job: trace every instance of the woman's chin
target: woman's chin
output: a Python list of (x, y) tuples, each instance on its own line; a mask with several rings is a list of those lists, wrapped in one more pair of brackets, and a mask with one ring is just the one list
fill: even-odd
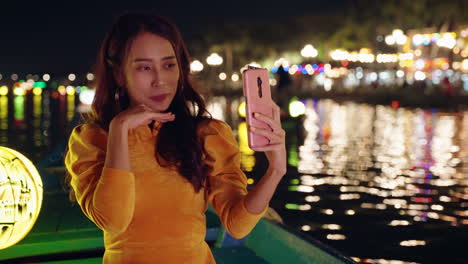
[(169, 107), (169, 106), (158, 104), (154, 104), (154, 103), (150, 105), (147, 105), (155, 112), (162, 113), (167, 111)]

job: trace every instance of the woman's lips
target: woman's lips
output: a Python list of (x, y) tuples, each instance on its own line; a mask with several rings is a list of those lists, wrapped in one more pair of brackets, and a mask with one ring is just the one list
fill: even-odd
[(152, 96), (151, 95), (150, 99), (156, 102), (161, 102), (165, 100), (169, 94), (160, 94), (162, 95)]

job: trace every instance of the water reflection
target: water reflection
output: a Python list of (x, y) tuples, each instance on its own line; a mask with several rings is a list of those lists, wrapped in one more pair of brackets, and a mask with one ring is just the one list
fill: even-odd
[[(381, 236), (378, 244), (393, 247), (395, 252), (399, 251), (394, 241), (399, 238), (398, 247), (426, 247), (429, 256), (433, 235), (426, 235), (420, 232), (429, 228), (444, 230), (448, 225), (466, 231), (468, 211), (467, 206), (468, 192), (467, 183), (468, 173), (467, 142), (468, 112), (454, 113), (446, 113), (416, 109), (412, 110), (385, 106), (371, 106), (363, 104), (349, 103), (340, 104), (330, 100), (313, 101), (308, 99), (302, 125), (305, 137), (303, 143), (299, 148), (298, 175), (300, 182), (291, 181), (287, 190), (297, 193), (302, 186), (314, 186), (314, 196), (304, 195), (303, 199), (315, 207), (300, 219), (289, 219), (287, 210), (297, 209), (285, 206), (283, 210), (286, 222), (297, 226), (300, 230), (328, 240), (349, 240), (361, 243), (359, 247), (368, 246), (377, 252), (382, 250), (368, 243), (371, 238), (363, 229), (368, 229)], [(385, 261), (364, 262), (377, 254), (361, 251), (352, 245), (336, 242), (335, 246), (368, 258), (358, 258), (365, 263), (385, 263)], [(411, 239), (404, 235), (390, 234), (388, 228), (412, 230)], [(323, 232), (313, 226), (319, 223), (323, 226), (343, 226), (332, 233)], [(290, 194), (287, 205), (293, 203), (300, 196)], [(319, 218), (315, 216), (326, 214), (331, 217)], [(455, 244), (446, 236), (442, 236), (446, 241)], [(367, 219), (376, 219), (369, 223)]]

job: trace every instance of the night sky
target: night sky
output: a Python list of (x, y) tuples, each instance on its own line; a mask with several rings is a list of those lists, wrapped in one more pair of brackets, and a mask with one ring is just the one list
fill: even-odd
[(202, 34), (205, 26), (215, 23), (221, 25), (226, 22), (234, 23), (241, 20), (245, 21), (253, 18), (262, 19), (275, 23), (293, 16), (319, 13), (324, 11), (331, 12), (336, 9), (343, 8), (343, 1), (333, 0), (319, 1), (191, 1), (187, 4), (180, 0), (164, 1), (144, 1), (129, 0), (125, 1), (98, 1), (94, 3), (83, 1), (64, 1), (60, 2), (42, 1), (17, 1), (13, 3), (4, 1), (0, 2), (0, 74), (10, 74), (14, 72), (24, 74), (30, 73), (35, 74), (49, 73), (60, 74), (87, 72), (93, 64), (100, 44), (105, 34), (110, 28), (115, 16), (126, 10), (152, 9), (169, 18), (180, 28), (190, 50), (190, 39)]

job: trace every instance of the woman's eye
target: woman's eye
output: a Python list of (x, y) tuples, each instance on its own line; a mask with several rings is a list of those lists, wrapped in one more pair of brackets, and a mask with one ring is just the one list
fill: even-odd
[(166, 67), (166, 68), (170, 68), (169, 69), (174, 67), (175, 66), (177, 65), (173, 63), (169, 63), (171, 64), (167, 64)]
[(146, 71), (152, 69), (148, 66), (141, 66), (136, 69)]

